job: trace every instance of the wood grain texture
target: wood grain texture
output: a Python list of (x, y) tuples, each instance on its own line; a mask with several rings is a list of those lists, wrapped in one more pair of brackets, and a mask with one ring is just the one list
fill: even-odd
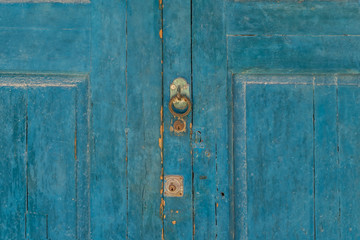
[[(236, 216), (246, 219), (239, 220), (236, 236), (241, 239), (289, 239), (294, 238), (313, 239), (313, 127), (312, 123), (313, 89), (311, 85), (296, 86), (291, 84), (285, 85), (247, 84), (245, 93), (244, 88), (234, 89), (234, 95), (244, 96), (245, 100), (238, 103), (245, 103), (242, 113), (239, 105), (234, 108), (234, 119), (244, 119), (245, 129), (245, 159), (240, 158), (244, 152), (234, 146), (236, 166), (235, 177), (240, 180), (235, 185), (239, 199), (235, 198), (237, 212)], [(235, 125), (234, 139), (238, 139), (241, 135), (242, 126)], [(242, 174), (241, 166), (246, 168), (246, 174)], [(241, 81), (235, 85), (242, 86)], [(297, 132), (300, 127), (301, 131)]]
[(78, 3), (76, 4), (83, 3), (90, 3), (90, 0), (0, 0), (0, 3), (12, 3), (10, 4), (17, 3), (64, 3)]
[(341, 211), (340, 220), (340, 230), (341, 238), (345, 239), (352, 238), (360, 238), (359, 213), (359, 205), (360, 193), (357, 186), (359, 185), (359, 155), (360, 144), (359, 131), (359, 123), (360, 111), (359, 107), (360, 95), (360, 90), (358, 86), (339, 86), (338, 93), (338, 112), (339, 116), (338, 121), (339, 147), (339, 163), (340, 167), (339, 176), (340, 181), (339, 192), (340, 196), (339, 203), (339, 211)]
[[(76, 92), (74, 88), (70, 89), (66, 88), (37, 88), (28, 90), (28, 137), (27, 187), (27, 200), (28, 212), (38, 220), (36, 224), (28, 224), (36, 229), (26, 229), (30, 239), (41, 239), (45, 232), (47, 238), (55, 238), (72, 239), (76, 237), (77, 225), (76, 207), (77, 165), (74, 148), (76, 123), (75, 116), (76, 109), (75, 104)], [(54, 99), (61, 99), (61, 102)]]
[(162, 103), (162, 95), (161, 54), (162, 46), (159, 34), (161, 27), (161, 12), (159, 9), (159, 2), (156, 0), (145, 1), (139, 0), (128, 1), (127, 22), (127, 92), (126, 107), (127, 120), (126, 125), (127, 143), (126, 147), (127, 151), (127, 197), (128, 201), (127, 208), (127, 222), (128, 226), (127, 235), (127, 239), (161, 239), (162, 235), (163, 220), (160, 212), (162, 180), (161, 177), (161, 156), (162, 150), (159, 145), (159, 138), (161, 137)]
[(163, 144), (164, 158), (163, 166), (164, 168), (164, 175), (183, 175), (184, 193), (183, 197), (165, 197), (164, 216), (164, 239), (192, 239), (193, 233), (193, 192), (191, 142), (191, 122), (192, 116), (191, 112), (184, 120), (186, 121), (186, 132), (181, 134), (175, 134), (172, 129), (174, 121), (177, 119), (170, 112), (168, 106), (170, 99), (170, 85), (176, 77), (182, 77), (188, 82), (190, 90), (192, 86), (191, 69), (191, 0), (164, 0), (163, 3), (163, 86), (164, 111), (164, 140)]
[(227, 26), (227, 35), (322, 35), (356, 35), (360, 34), (360, 27), (358, 23), (360, 19), (359, 12), (359, 6), (357, 1), (283, 1), (278, 2), (272, 1), (256, 1), (230, 2), (227, 2), (226, 18)]
[[(356, 235), (357, 225), (352, 224), (356, 218), (356, 202), (352, 200), (358, 198), (356, 191), (347, 191), (354, 188), (354, 159), (357, 140), (356, 127), (351, 127), (356, 117), (357, 107), (350, 105), (356, 101), (359, 79), (359, 75), (352, 74), (284, 75), (260, 75), (235, 75), (234, 88), (234, 133), (235, 149), (235, 204), (237, 223), (236, 227), (235, 238), (246, 239), (273, 239), (273, 235), (280, 239), (295, 238), (300, 234), (306, 234), (301, 238), (332, 239), (342, 239), (345, 234), (349, 239)], [(303, 100), (295, 100), (297, 107), (291, 107), (289, 93), (302, 91), (308, 89), (302, 95)], [(282, 156), (286, 153), (286, 149), (290, 146), (292, 137), (296, 148), (290, 151), (286, 163), (276, 152), (276, 146), (282, 145), (278, 152)], [(296, 109), (296, 114), (301, 114), (304, 119), (299, 116), (291, 120), (281, 111), (283, 103), (287, 110)], [(293, 179), (303, 178), (300, 185), (290, 179), (276, 181), (277, 177), (285, 178), (287, 176)], [(251, 111), (259, 108), (261, 115), (259, 124)], [(285, 138), (286, 142), (281, 143), (282, 138), (278, 136), (283, 130), (291, 135)], [(261, 219), (267, 217), (267, 211), (276, 211), (276, 214), (269, 215), (270, 219), (262, 223)], [(288, 219), (296, 222), (282, 223), (276, 228), (278, 222)], [(288, 218), (280, 212), (290, 214), (295, 210), (293, 217)], [(285, 123), (288, 127), (283, 126), (272, 132), (281, 122)], [(272, 166), (278, 166), (275, 175), (271, 174)], [(274, 121), (276, 114), (280, 114), (282, 121)], [(286, 204), (287, 196), (296, 196), (295, 198)], [(281, 203), (277, 208), (273, 205), (278, 199)], [(299, 161), (304, 159), (307, 152), (307, 164)], [(279, 102), (273, 102), (277, 98), (287, 99)], [(258, 106), (258, 101), (265, 103), (263, 107)], [(271, 140), (266, 144), (267, 132)], [(263, 156), (259, 158), (252, 158), (254, 154)], [(261, 204), (257, 207), (251, 206), (257, 202)], [(343, 211), (347, 212), (348, 216), (344, 219)], [(296, 124), (292, 131), (289, 124)], [(300, 128), (303, 137), (296, 131)], [(257, 159), (261, 160), (261, 164), (256, 165)], [(303, 129), (307, 121), (308, 130)], [(277, 156), (276, 160), (265, 160)], [(281, 174), (281, 168), (286, 168), (285, 172)], [(349, 151), (351, 155), (342, 158)], [(274, 186), (276, 191), (269, 193)], [(307, 104), (301, 109), (300, 104)], [(306, 137), (308, 144), (303, 144)], [(313, 117), (313, 121), (305, 120)], [(299, 157), (295, 149), (299, 149)], [(307, 145), (307, 150), (301, 148)], [(300, 226), (305, 226), (298, 232)], [(268, 120), (267, 115), (273, 116)], [(259, 189), (263, 185), (264, 191)], [(344, 100), (349, 97), (353, 100)], [(284, 237), (280, 234), (289, 234)], [(290, 161), (297, 158), (296, 162)], [(277, 106), (273, 110), (272, 105)], [(346, 142), (343, 146), (342, 141)]]
[(25, 232), (26, 190), (26, 136), (25, 132), (26, 128), (26, 92), (22, 89), (14, 89), (10, 87), (1, 87), (0, 90), (0, 127), (1, 138), (0, 139), (0, 183), (0, 239), (20, 239), (24, 238)]
[(126, 74), (126, 1), (118, 1), (112, 0), (108, 1), (94, 0), (91, 5), (92, 6), (91, 61), (92, 68), (90, 77), (91, 95), (91, 136), (92, 140), (90, 144), (91, 158), (90, 198), (91, 234), (90, 239), (126, 239), (127, 233), (127, 190), (126, 159)]
[(194, 193), (195, 225), (194, 239), (232, 239), (233, 235), (232, 202), (232, 177), (231, 170), (232, 164), (229, 154), (229, 128), (228, 121), (230, 117), (228, 105), (228, 91), (231, 87), (231, 81), (227, 83), (226, 54), (226, 40), (224, 24), (225, 5), (223, 1), (192, 1), (192, 55), (194, 108), (193, 113), (193, 136), (192, 140), (193, 154), (193, 174), (194, 178), (193, 189)]
[[(339, 205), (340, 199), (339, 189), (341, 180), (340, 175), (338, 145), (338, 86), (334, 85), (316, 85), (314, 91), (315, 134), (315, 205), (316, 239), (341, 239), (340, 231), (340, 221), (339, 216), (341, 216)], [(331, 76), (327, 79), (335, 78)], [(319, 82), (317, 77), (316, 82)]]
[[(356, 1), (318, 1), (294, 2), (290, 1), (170, 0), (0, 0), (0, 195), (0, 239), (6, 239), (194, 239), (356, 239), (360, 237), (359, 218), (359, 139), (360, 97), (359, 87), (360, 7)], [(168, 110), (170, 84), (177, 77), (186, 78), (191, 90), (192, 112), (186, 118), (186, 132), (175, 133), (173, 127), (175, 119)], [(167, 174), (184, 176), (184, 197), (164, 197), (164, 178)]]

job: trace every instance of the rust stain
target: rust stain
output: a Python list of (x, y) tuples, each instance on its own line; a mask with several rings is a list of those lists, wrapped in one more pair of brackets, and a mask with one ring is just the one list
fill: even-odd
[[(163, 220), (166, 217), (164, 213), (165, 204), (163, 191), (164, 187), (164, 180), (163, 182), (164, 176), (163, 155), (163, 148), (164, 130), (163, 111), (163, 106), (161, 106), (160, 113), (161, 124), (160, 125), (160, 134), (159, 143), (161, 162), (161, 171), (160, 175), (161, 183), (160, 195), (161, 195), (160, 212), (160, 216)], [(164, 224), (162, 227), (162, 240), (164, 240)]]
[(163, 37), (163, 30), (161, 28), (159, 32), (160, 39), (164, 38)]
[(216, 203), (216, 207), (220, 206), (219, 205), (219, 203)]
[(165, 202), (163, 198), (161, 200), (160, 208), (160, 212), (161, 216), (165, 216), (164, 215), (163, 211), (164, 213)]
[(176, 211), (176, 213), (179, 213), (179, 211)]
[(176, 223), (176, 221), (172, 221), (172, 224), (175, 225)]
[(165, 213), (163, 218), (165, 219), (166, 217)]

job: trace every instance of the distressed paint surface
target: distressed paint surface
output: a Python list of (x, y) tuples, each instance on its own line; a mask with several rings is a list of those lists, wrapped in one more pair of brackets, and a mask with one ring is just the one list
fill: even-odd
[(90, 3), (90, 0), (0, 0), (0, 3)]
[(325, 1), (313, 1), (293, 3), (289, 1), (275, 3), (264, 1), (228, 1), (226, 5), (227, 53), (229, 75), (228, 80), (232, 82), (233, 116), (234, 181), (235, 239), (358, 239), (358, 231), (357, 203), (359, 199), (357, 188), (358, 177), (356, 175), (359, 156), (356, 150), (360, 140), (357, 134), (357, 118), (359, 110), (356, 103), (359, 83), (358, 67), (359, 59), (359, 6), (357, 2)]
[[(163, 16), (163, 29), (162, 33), (163, 41), (163, 72), (164, 120), (164, 129), (163, 149), (164, 157), (163, 161), (164, 175), (183, 175), (184, 191), (183, 197), (164, 197), (164, 209), (163, 213), (164, 221), (164, 239), (174, 240), (187, 239), (192, 239), (194, 225), (193, 218), (194, 209), (193, 200), (193, 184), (191, 147), (192, 113), (183, 119), (186, 121), (186, 129), (184, 133), (176, 134), (173, 129), (173, 124), (178, 119), (170, 113), (168, 106), (170, 99), (170, 85), (177, 77), (181, 77), (185, 79), (192, 90), (191, 57), (191, 0), (163, 0), (163, 8), (162, 12)], [(193, 102), (192, 95), (190, 99)]]
[[(359, 133), (359, 62), (360, 6), (356, 1), (324, 1), (290, 2), (210, 0), (204, 1), (120, 0), (0, 0), (0, 134), (0, 239), (282, 239), (356, 239), (360, 237), (358, 175), (360, 140)], [(192, 110), (185, 120), (186, 132), (176, 133), (173, 128), (175, 120), (168, 108), (170, 84), (176, 77), (184, 77), (189, 84)], [(164, 196), (164, 180), (166, 175), (181, 175), (184, 179), (184, 194), (181, 198)]]

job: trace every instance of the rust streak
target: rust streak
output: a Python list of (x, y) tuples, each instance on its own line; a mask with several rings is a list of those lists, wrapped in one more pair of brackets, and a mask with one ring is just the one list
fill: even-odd
[(165, 202), (163, 198), (161, 199), (160, 208), (160, 213), (163, 218), (164, 218), (163, 215), (164, 217), (164, 212)]
[[(163, 148), (164, 130), (163, 111), (163, 106), (161, 106), (160, 113), (161, 124), (160, 127), (160, 134), (159, 143), (161, 162), (161, 174), (160, 172), (161, 186), (160, 193), (161, 197), (160, 208), (160, 216), (163, 220), (166, 217), (164, 213), (165, 204), (163, 191), (164, 187), (164, 175), (163, 156)], [(164, 226), (162, 229), (162, 240), (164, 240)]]

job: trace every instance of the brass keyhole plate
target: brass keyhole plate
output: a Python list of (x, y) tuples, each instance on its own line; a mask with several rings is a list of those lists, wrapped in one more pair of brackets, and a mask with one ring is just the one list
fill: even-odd
[(174, 131), (177, 133), (185, 132), (186, 128), (186, 122), (184, 121), (185, 120), (179, 119), (175, 121), (173, 127)]
[[(179, 77), (174, 80), (170, 86), (170, 99), (177, 95), (178, 91), (179, 89), (181, 94), (189, 99), (190, 99), (190, 87), (189, 85), (184, 78)], [(186, 101), (182, 100), (175, 100), (173, 104), (176, 109), (185, 109), (188, 107), (188, 103)]]
[(178, 175), (168, 175), (166, 176), (165, 177), (165, 182), (164, 186), (165, 190), (164, 192), (165, 196), (170, 197), (182, 197), (184, 193), (183, 188), (183, 177)]

